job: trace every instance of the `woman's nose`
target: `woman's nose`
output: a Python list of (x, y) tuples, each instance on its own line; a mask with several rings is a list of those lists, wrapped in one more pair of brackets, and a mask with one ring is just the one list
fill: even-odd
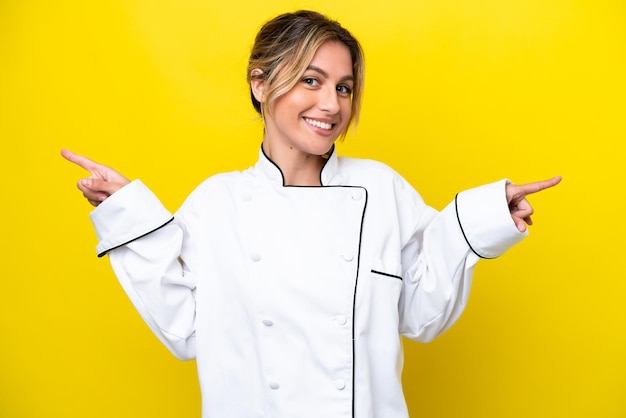
[(318, 106), (319, 106), (320, 110), (327, 112), (331, 114), (339, 113), (340, 106), (336, 89), (328, 87), (320, 90), (320, 94)]

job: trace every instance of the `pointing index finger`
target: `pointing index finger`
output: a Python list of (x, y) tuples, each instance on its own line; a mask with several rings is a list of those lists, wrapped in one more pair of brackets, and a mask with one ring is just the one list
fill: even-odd
[(536, 193), (543, 190), (556, 186), (561, 181), (562, 177), (561, 176), (557, 176), (550, 179), (542, 181), (525, 184), (519, 186), (523, 191), (525, 195)]
[(100, 166), (98, 164), (84, 156), (76, 154), (66, 149), (61, 150), (61, 154), (64, 158), (73, 163), (92, 173)]

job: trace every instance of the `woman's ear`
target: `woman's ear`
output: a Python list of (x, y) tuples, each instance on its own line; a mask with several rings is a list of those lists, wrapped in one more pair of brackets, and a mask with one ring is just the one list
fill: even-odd
[(254, 97), (259, 103), (263, 103), (265, 101), (264, 86), (265, 88), (264, 81), (264, 75), (262, 70), (257, 68), (251, 71), (250, 84), (251, 90)]

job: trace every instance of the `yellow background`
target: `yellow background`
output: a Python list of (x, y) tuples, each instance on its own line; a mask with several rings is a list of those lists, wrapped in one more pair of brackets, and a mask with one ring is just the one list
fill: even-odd
[(221, 171), (244, 168), (255, 163), (262, 129), (248, 101), (245, 73), (246, 56), (260, 24), (277, 13), (312, 7), (344, 23), (362, 42), (367, 56), (367, 77), (362, 123), (340, 148), (340, 153), (383, 160), (403, 174), (432, 206), (441, 209), (459, 190), (506, 177), (521, 183), (563, 174), (563, 184), (532, 199), (536, 212), (530, 237), (500, 259), (480, 263), (467, 312), (450, 331), (431, 344), (406, 343), (405, 390), (413, 417), (626, 417), (626, 353), (624, 176), (626, 127), (626, 3), (622, 0), (394, 0), (370, 3), (354, 0), (287, 1), (111, 0), (100, 2), (70, 0), (3, 0), (0, 4), (0, 137), (2, 141), (2, 277), (0, 281), (0, 416), (8, 418), (39, 417), (200, 417), (199, 393), (194, 362), (177, 362), (143, 324), (114, 278), (107, 261), (95, 257), (95, 237), (87, 214), (91, 209), (74, 186), (84, 172), (61, 159), (59, 149), (66, 147), (112, 166), (132, 178), (141, 177), (173, 211), (203, 178)]

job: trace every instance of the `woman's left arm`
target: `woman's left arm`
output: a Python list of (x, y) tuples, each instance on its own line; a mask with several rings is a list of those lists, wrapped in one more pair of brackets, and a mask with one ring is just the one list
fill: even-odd
[[(482, 258), (496, 258), (527, 236), (527, 225), (531, 224), (532, 207), (526, 199), (528, 195), (554, 186), (560, 182), (560, 176), (548, 180), (520, 185), (516, 185), (507, 180), (503, 180), (460, 192), (455, 199), (438, 214), (433, 209), (423, 213), (414, 232), (402, 250), (403, 279), (404, 291), (400, 303), (400, 331), (404, 336), (417, 341), (427, 342), (444, 332), (458, 319), (465, 307), (468, 299), (475, 265)], [(412, 224), (408, 219), (404, 224)]]

